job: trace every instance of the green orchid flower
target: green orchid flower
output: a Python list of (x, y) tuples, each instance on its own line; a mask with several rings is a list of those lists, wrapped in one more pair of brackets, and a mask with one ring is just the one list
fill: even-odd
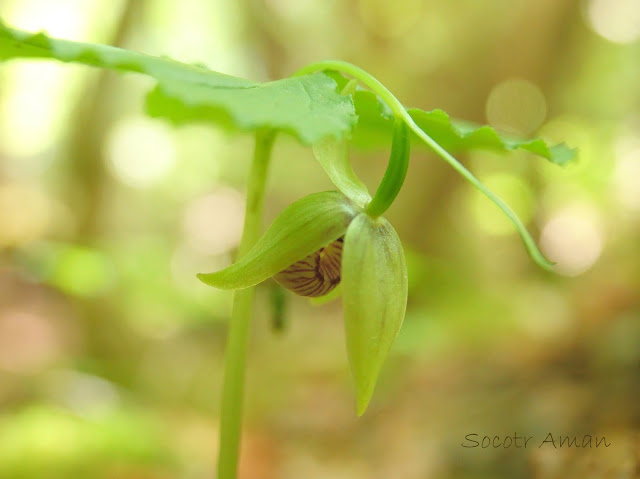
[(406, 124), (399, 119), (395, 125), (390, 161), (380, 186), (373, 199), (350, 167), (347, 142), (328, 139), (314, 145), (314, 154), (339, 190), (312, 194), (294, 202), (279, 215), (249, 252), (237, 262), (218, 272), (197, 275), (204, 283), (222, 289), (241, 289), (250, 287), (271, 278), (295, 293), (305, 296), (320, 296), (328, 293), (341, 282), (348, 359), (355, 385), (358, 416), (364, 413), (373, 393), (378, 375), (404, 319), (407, 301), (407, 270), (401, 242), (391, 224), (381, 216), (394, 200), (406, 176), (409, 154), (409, 142)]

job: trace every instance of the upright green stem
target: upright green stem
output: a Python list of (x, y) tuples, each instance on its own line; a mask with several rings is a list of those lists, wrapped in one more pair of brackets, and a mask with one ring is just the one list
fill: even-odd
[(389, 106), (396, 119), (401, 118), (413, 132), (437, 154), (442, 158), (477, 189), (485, 195), (501, 209), (515, 227), (522, 239), (527, 250), (536, 263), (548, 271), (554, 264), (545, 258), (539, 250), (533, 239), (522, 222), (505, 202), (483, 184), (468, 170), (464, 166), (418, 126), (402, 104), (385, 86), (369, 73), (359, 67), (343, 61), (323, 61), (308, 65), (296, 72), (295, 76), (309, 74), (321, 70), (330, 70), (342, 72), (352, 76), (363, 82)]
[[(246, 357), (250, 322), (253, 308), (254, 288), (238, 290), (234, 293), (225, 364), (222, 397), (220, 428), (220, 443), (217, 479), (235, 479), (237, 475), (241, 430)], [(267, 169), (275, 135), (273, 130), (259, 130), (256, 134), (254, 157), (249, 176), (243, 234), (238, 251), (238, 257), (245, 255), (256, 242), (260, 234)]]

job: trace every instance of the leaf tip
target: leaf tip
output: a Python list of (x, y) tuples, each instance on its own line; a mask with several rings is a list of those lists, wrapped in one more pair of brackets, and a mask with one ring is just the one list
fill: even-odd
[(576, 161), (578, 156), (578, 148), (570, 148), (566, 143), (561, 143), (550, 148), (551, 160), (552, 162), (560, 166), (564, 167)]

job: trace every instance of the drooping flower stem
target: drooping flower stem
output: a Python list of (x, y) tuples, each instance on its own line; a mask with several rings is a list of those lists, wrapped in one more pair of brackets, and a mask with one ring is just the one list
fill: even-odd
[(323, 61), (308, 65), (297, 71), (294, 76), (310, 74), (317, 71), (324, 70), (338, 71), (352, 76), (366, 85), (388, 105), (396, 119), (402, 119), (408, 127), (412, 131), (439, 156), (443, 159), (471, 184), (499, 207), (515, 227), (522, 239), (529, 254), (536, 263), (543, 268), (549, 270), (554, 264), (543, 256), (533, 239), (522, 222), (512, 209), (499, 197), (489, 189), (455, 158), (418, 126), (402, 104), (380, 81), (364, 70), (352, 64), (342, 61)]
[(391, 205), (402, 187), (407, 172), (409, 160), (410, 143), (407, 126), (402, 119), (396, 119), (394, 123), (394, 128), (392, 144), (388, 166), (383, 178), (371, 202), (367, 205), (366, 210), (370, 216), (375, 217), (382, 215)]
[[(253, 310), (254, 287), (235, 291), (226, 352), (220, 419), (220, 445), (218, 463), (218, 479), (235, 479), (237, 475), (241, 430), (246, 357), (250, 322)], [(248, 182), (243, 234), (238, 251), (238, 259), (248, 252), (260, 236), (267, 170), (275, 135), (274, 130), (259, 130), (256, 134), (255, 151)]]

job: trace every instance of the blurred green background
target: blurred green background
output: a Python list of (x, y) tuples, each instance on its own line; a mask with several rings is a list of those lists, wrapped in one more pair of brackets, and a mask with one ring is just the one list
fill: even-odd
[[(241, 476), (247, 478), (640, 478), (640, 3), (636, 0), (449, 1), (385, 0), (1, 0), (0, 16), (12, 26), (68, 39), (105, 43), (206, 65), (215, 70), (260, 81), (280, 78), (313, 61), (339, 57), (372, 72), (408, 106), (443, 109), (452, 115), (525, 136), (536, 134), (580, 148), (578, 163), (562, 169), (522, 151), (505, 156), (478, 150), (459, 157), (523, 217), (548, 257), (557, 262), (557, 276), (542, 271), (528, 258), (518, 236), (496, 208), (433, 154), (415, 149), (404, 188), (387, 215), (402, 239), (408, 256), (410, 292), (407, 316), (366, 415), (357, 419), (346, 359), (340, 301), (318, 306), (289, 295), (287, 332), (272, 334), (269, 284), (259, 286), (250, 350)], [(194, 276), (230, 264), (241, 233), (251, 135), (233, 137), (207, 126), (172, 127), (143, 115), (143, 98), (154, 82), (144, 77), (41, 61), (14, 61), (0, 65), (0, 479), (65, 478), (128, 479), (211, 478), (215, 471), (222, 362), (232, 294), (203, 286)], [(310, 151), (283, 135), (276, 142), (266, 205), (266, 223), (288, 204), (305, 194), (333, 188)], [(465, 434), (517, 434), (535, 437), (528, 449), (462, 448)], [(612, 446), (581, 450), (537, 446), (548, 435), (604, 435)], [(384, 172), (387, 152), (353, 152), (353, 166), (373, 190)]]

